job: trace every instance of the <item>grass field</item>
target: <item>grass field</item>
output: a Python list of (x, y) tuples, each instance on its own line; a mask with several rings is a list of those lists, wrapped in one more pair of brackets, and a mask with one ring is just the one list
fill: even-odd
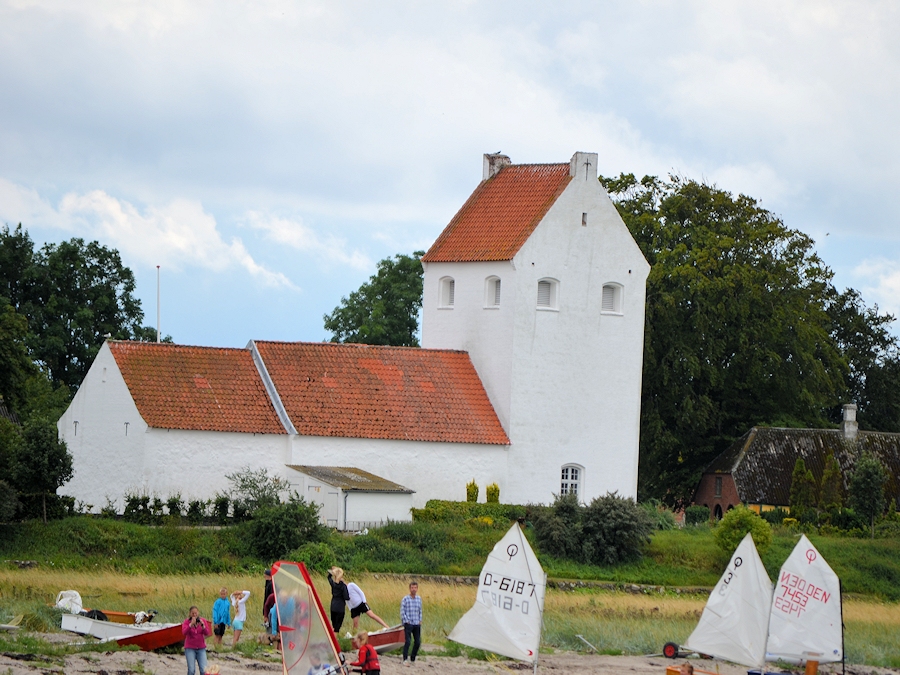
[[(252, 640), (261, 631), (262, 577), (256, 576), (218, 574), (178, 575), (138, 575), (106, 572), (0, 569), (0, 620), (25, 612), (31, 627), (41, 629), (55, 621), (54, 612), (47, 607), (61, 589), (79, 590), (87, 606), (116, 610), (157, 609), (161, 621), (182, 621), (189, 607), (196, 603), (207, 618), (220, 587), (251, 590), (245, 634), (248, 638), (241, 651), (249, 655), (258, 651)], [(670, 593), (645, 595), (587, 589), (568, 591), (548, 589), (544, 619), (543, 648), (581, 650), (585, 645), (575, 636), (579, 634), (603, 652), (633, 654), (658, 653), (666, 641), (683, 642), (695, 626), (706, 599), (700, 595), (687, 596)], [(844, 603), (846, 649), (849, 662), (900, 668), (900, 605), (850, 597)], [(474, 603), (475, 587), (433, 583), (424, 577), (419, 583), (424, 602), (423, 640), (442, 645), (458, 619)], [(364, 587), (371, 608), (389, 623), (399, 623), (399, 601), (406, 592), (405, 581), (359, 575), (350, 578)], [(315, 584), (326, 605), (329, 597), (327, 581), (317, 576)], [(373, 630), (378, 627), (366, 616), (360, 626)], [(351, 629), (348, 617), (342, 632)]]

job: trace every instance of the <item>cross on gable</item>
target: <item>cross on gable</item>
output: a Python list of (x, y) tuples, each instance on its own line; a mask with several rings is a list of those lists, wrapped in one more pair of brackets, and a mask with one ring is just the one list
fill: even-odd
[(584, 162), (585, 167), (586, 167), (585, 178), (587, 181), (588, 177), (589, 171), (589, 166), (592, 164), (589, 159)]

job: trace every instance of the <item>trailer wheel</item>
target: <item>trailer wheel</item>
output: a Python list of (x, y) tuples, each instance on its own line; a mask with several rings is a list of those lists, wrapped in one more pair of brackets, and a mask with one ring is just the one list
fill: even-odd
[(663, 656), (667, 658), (673, 659), (677, 657), (679, 652), (679, 646), (675, 643), (671, 642), (667, 642), (664, 646), (663, 651)]

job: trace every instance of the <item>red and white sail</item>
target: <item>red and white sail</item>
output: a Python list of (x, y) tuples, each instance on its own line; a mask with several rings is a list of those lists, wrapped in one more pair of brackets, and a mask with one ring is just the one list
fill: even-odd
[(806, 536), (802, 535), (798, 543), (780, 570), (772, 603), (768, 642), (769, 660), (835, 662), (843, 660), (843, 650), (840, 584), (838, 577)]
[(304, 563), (280, 561), (273, 564), (272, 577), (277, 610), (278, 626), (281, 637), (284, 675), (289, 675), (314, 673), (321, 674), (341, 672), (340, 649)]

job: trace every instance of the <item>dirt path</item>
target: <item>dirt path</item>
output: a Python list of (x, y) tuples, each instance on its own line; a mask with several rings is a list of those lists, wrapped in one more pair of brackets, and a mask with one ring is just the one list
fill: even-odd
[[(186, 671), (185, 658), (180, 654), (163, 654), (139, 652), (89, 652), (67, 656), (64, 660), (36, 655), (0, 653), (0, 675), (70, 674), (117, 675), (145, 674), (160, 675), (183, 675)], [(635, 656), (602, 656), (561, 652), (540, 657), (539, 673), (576, 673), (606, 675), (665, 675), (666, 666), (678, 663), (659, 657)], [(461, 675), (473, 673), (501, 674), (519, 671), (524, 675), (532, 670), (530, 665), (508, 661), (494, 662), (474, 661), (461, 657), (428, 656), (426, 652), (411, 669), (402, 667), (399, 655), (381, 656), (382, 672), (386, 675)], [(281, 662), (273, 654), (270, 660), (247, 659), (230, 652), (209, 652), (209, 665), (218, 664), (222, 675), (245, 675), (282, 672)], [(697, 668), (721, 675), (746, 675), (747, 668), (721, 662), (701, 660), (694, 662)], [(848, 666), (846, 675), (900, 675), (900, 671), (862, 666)], [(822, 668), (819, 672), (840, 673), (840, 663), (836, 668)]]

